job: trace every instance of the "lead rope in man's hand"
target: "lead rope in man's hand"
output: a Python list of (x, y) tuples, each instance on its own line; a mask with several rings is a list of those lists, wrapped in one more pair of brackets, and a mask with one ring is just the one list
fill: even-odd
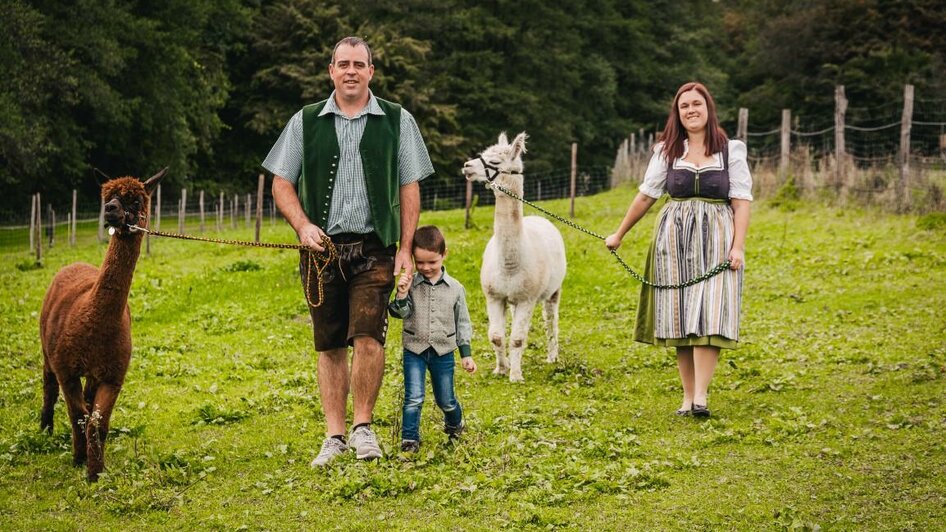
[[(318, 308), (324, 301), (324, 272), (330, 264), (338, 258), (337, 250), (333, 243), (328, 236), (323, 235), (322, 242), (325, 251), (317, 251), (309, 247), (307, 253), (306, 281), (305, 292), (307, 303), (311, 308)], [(311, 281), (313, 269), (316, 272), (318, 296), (316, 303), (313, 303), (311, 296)]]

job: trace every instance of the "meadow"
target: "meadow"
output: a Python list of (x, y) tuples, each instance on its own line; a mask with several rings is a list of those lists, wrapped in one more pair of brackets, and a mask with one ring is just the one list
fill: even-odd
[[(748, 243), (741, 348), (723, 353), (708, 399), (714, 416), (704, 421), (673, 416), (681, 396), (673, 352), (632, 342), (638, 286), (595, 239), (561, 225), (569, 261), (561, 309), (561, 358), (546, 365), (540, 314), (536, 313), (523, 366), (526, 383), (515, 385), (491, 373), (494, 361), (486, 336), (486, 315), (478, 281), (481, 252), (492, 231), (492, 208), (475, 209), (472, 228), (465, 229), (463, 211), (423, 212), (420, 223), (440, 225), (449, 241), (448, 271), (467, 286), (479, 372), (457, 375), (457, 391), (470, 427), (459, 445), (449, 445), (430, 392), (422, 419), (423, 446), (416, 456), (398, 455), (400, 404), (400, 321), (391, 320), (384, 382), (374, 419), (387, 458), (365, 464), (348, 455), (322, 471), (309, 468), (323, 437), (309, 319), (298, 278), (298, 253), (152, 238), (150, 255), (139, 260), (130, 298), (135, 346), (131, 368), (111, 422), (105, 473), (97, 484), (86, 483), (84, 469), (72, 467), (67, 415), (60, 400), (52, 437), (39, 432), (43, 364), (37, 322), (45, 289), (59, 267), (77, 260), (100, 264), (106, 247), (95, 243), (49, 249), (39, 269), (25, 251), (3, 252), (0, 272), (0, 528), (49, 530), (190, 528), (234, 530), (331, 529), (349, 530), (638, 529), (646, 530), (757, 529), (942, 529), (946, 513), (946, 226), (941, 219), (821, 205), (764, 201), (754, 203)], [(634, 192), (626, 186), (577, 201), (575, 222), (605, 235), (616, 227)], [(642, 267), (656, 209), (626, 238), (620, 254), (634, 267)], [(263, 241), (293, 242), (287, 224), (265, 225)], [(567, 213), (567, 200), (542, 202), (552, 212)], [(224, 232), (226, 238), (251, 238), (251, 231)]]

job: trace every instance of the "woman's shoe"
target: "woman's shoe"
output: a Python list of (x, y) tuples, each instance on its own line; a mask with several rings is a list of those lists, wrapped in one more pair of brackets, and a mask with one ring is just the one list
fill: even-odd
[(694, 417), (705, 418), (710, 417), (710, 411), (706, 405), (702, 405), (694, 404), (692, 408), (692, 414)]

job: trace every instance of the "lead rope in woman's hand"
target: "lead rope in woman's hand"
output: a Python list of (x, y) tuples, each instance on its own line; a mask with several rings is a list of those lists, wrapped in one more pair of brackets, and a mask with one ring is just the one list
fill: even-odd
[[(694, 285), (704, 281), (728, 269), (731, 264), (729, 260), (724, 261), (705, 273), (679, 284), (667, 284), (663, 285), (654, 283), (646, 279), (631, 268), (615, 250), (611, 249), (611, 253), (615, 258), (631, 276), (643, 284), (658, 289), (678, 289)], [(495, 183), (486, 183), (487, 188), (494, 188), (515, 199), (570, 227), (604, 241), (605, 237), (553, 213)]]

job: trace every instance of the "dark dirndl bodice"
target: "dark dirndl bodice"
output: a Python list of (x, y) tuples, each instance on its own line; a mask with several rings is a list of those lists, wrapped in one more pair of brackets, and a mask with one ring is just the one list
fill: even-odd
[(730, 187), (728, 168), (728, 142), (722, 148), (723, 162), (723, 169), (693, 170), (685, 168), (676, 168), (670, 163), (667, 173), (666, 182), (667, 193), (674, 199), (697, 197), (728, 200)]

